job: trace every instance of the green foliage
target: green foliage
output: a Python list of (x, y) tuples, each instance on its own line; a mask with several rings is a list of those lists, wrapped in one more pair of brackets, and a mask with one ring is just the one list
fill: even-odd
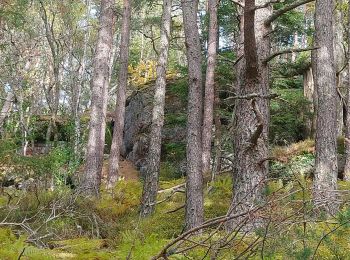
[(26, 11), (28, 7), (29, 3), (29, 0), (15, 0), (7, 3), (6, 2), (1, 4), (0, 7), (0, 17), (4, 17), (7, 22), (17, 28), (19, 28), (23, 27), (26, 21)]
[[(125, 259), (129, 256), (133, 259), (149, 259), (154, 256), (171, 240), (180, 234), (183, 228), (184, 208), (171, 213), (168, 212), (180, 208), (185, 199), (184, 193), (177, 193), (168, 198), (169, 194), (159, 194), (158, 201), (168, 199), (157, 206), (155, 214), (145, 219), (139, 219), (137, 209), (141, 192), (140, 182), (121, 182), (115, 189), (112, 194), (104, 190), (99, 199), (92, 199), (79, 197), (73, 205), (68, 203), (72, 199), (70, 190), (62, 192), (52, 192), (26, 193), (24, 197), (17, 201), (10, 202), (10, 207), (19, 206), (9, 217), (9, 221), (15, 222), (21, 220), (24, 215), (29, 218), (38, 212), (38, 200), (43, 205), (62, 205), (65, 200), (74, 210), (74, 215), (68, 215), (53, 222), (47, 222), (49, 229), (62, 239), (48, 242), (50, 249), (39, 249), (29, 244), (25, 235), (16, 236), (14, 232), (5, 228), (0, 228), (0, 255), (2, 259), (17, 259), (25, 247), (22, 259)], [(264, 259), (310, 259), (315, 253), (315, 259), (347, 259), (348, 247), (348, 238), (350, 234), (350, 212), (349, 208), (343, 208), (336, 218), (332, 219), (329, 223), (315, 221), (315, 216), (305, 214), (308, 221), (305, 227), (302, 222), (300, 209), (305, 199), (307, 212), (310, 208), (310, 195), (308, 189), (311, 183), (300, 178), (292, 181), (281, 189), (281, 182), (270, 182), (268, 196), (279, 196), (275, 203), (262, 212), (266, 218), (272, 220), (269, 226), (259, 229), (254, 233), (240, 234), (224, 249), (219, 252), (218, 259), (232, 259), (248, 248), (255, 239), (264, 239), (266, 231), (268, 234), (263, 243), (259, 243), (252, 253), (249, 259), (261, 259), (261, 253)], [(230, 205), (231, 199), (232, 181), (230, 176), (220, 176), (212, 185), (211, 191), (205, 194), (205, 209), (206, 219), (217, 217), (225, 214)], [(48, 210), (41, 210), (35, 221), (29, 224), (33, 228), (42, 225), (52, 211)], [(199, 247), (188, 252), (188, 256), (194, 259), (202, 259), (206, 253), (207, 248)], [(199, 241), (209, 235), (215, 228), (206, 230), (201, 234), (190, 238), (194, 241)], [(228, 234), (221, 230), (209, 240), (212, 244)], [(298, 191), (302, 186), (306, 189), (306, 195), (299, 192), (295, 195), (288, 195), (294, 191)], [(96, 225), (98, 225), (101, 239), (93, 236)], [(1, 213), (6, 214), (4, 207), (8, 204), (0, 201)], [(183, 255), (171, 255), (169, 259), (183, 259)], [(14, 229), (16, 233), (21, 234), (24, 230)], [(294, 216), (297, 218), (286, 222), (282, 222)], [(77, 225), (82, 226), (79, 233), (76, 229)], [(181, 246), (188, 246), (193, 244), (186, 242)], [(19, 191), (16, 195), (11, 197), (21, 196)]]
[(102, 192), (101, 196), (95, 203), (96, 210), (101, 219), (115, 219), (124, 214), (128, 211), (133, 210), (140, 204), (141, 190), (141, 183), (134, 181), (126, 181), (118, 181), (113, 191), (112, 195), (106, 192)]
[(215, 182), (211, 184), (211, 189), (205, 198), (204, 204), (205, 206), (205, 214), (207, 218), (212, 218), (226, 214), (227, 210), (230, 205), (232, 197), (232, 191), (233, 185), (231, 176), (219, 176)]
[(238, 24), (236, 19), (237, 9), (237, 5), (231, 1), (229, 0), (223, 0), (219, 2), (218, 11), (218, 23), (220, 27), (220, 36), (227, 38), (233, 37), (238, 30)]
[(304, 52), (300, 53), (295, 62), (286, 61), (278, 62), (273, 65), (272, 75), (273, 81), (273, 88), (283, 89), (294, 88), (302, 89), (303, 87), (302, 76), (305, 71), (311, 66), (311, 61), (310, 52)]
[(187, 78), (184, 78), (168, 85), (168, 89), (167, 90), (169, 93), (170, 94), (174, 95), (180, 98), (182, 102), (187, 103), (188, 91), (188, 85)]
[(58, 249), (55, 250), (57, 256), (62, 256), (62, 258), (69, 257), (79, 260), (92, 259), (106, 260), (113, 259), (115, 253), (110, 250), (107, 245), (106, 241), (99, 239), (94, 239), (84, 237), (80, 238), (60, 241), (54, 241), (50, 244)]
[(131, 259), (140, 260), (149, 259), (153, 256), (157, 255), (157, 254), (166, 243), (168, 240), (157, 236), (155, 233), (149, 236), (142, 238), (138, 238), (134, 235), (129, 237), (124, 238), (122, 245), (118, 247), (118, 250), (116, 256), (119, 259), (128, 259), (130, 255)]
[(306, 120), (311, 118), (312, 114), (306, 111), (309, 111), (308, 107), (309, 102), (305, 99), (301, 90), (280, 90), (276, 92), (280, 95), (280, 99), (272, 100), (270, 105), (271, 111), (270, 137), (270, 141), (275, 144), (288, 144), (299, 141), (305, 139), (305, 130)]
[(296, 156), (286, 163), (284, 163), (277, 161), (273, 161), (270, 165), (270, 176), (273, 178), (279, 178), (283, 180), (285, 182), (290, 180), (300, 175), (307, 177), (309, 177), (313, 170), (315, 158), (313, 154), (306, 153), (306, 154)]
[[(292, 38), (295, 32), (302, 34), (312, 35), (312, 30), (310, 29), (310, 25), (305, 26), (305, 16), (303, 12), (297, 9), (293, 9), (285, 13), (277, 19), (276, 26), (275, 31), (276, 29), (276, 34), (279, 37), (279, 41), (285, 45), (291, 44), (293, 40)], [(295, 0), (288, 0), (274, 4), (274, 10), (282, 9), (284, 6), (292, 4)]]
[(46, 181), (45, 179), (53, 176), (56, 185), (65, 185), (67, 176), (70, 175), (69, 169), (65, 168), (71, 157), (71, 149), (63, 146), (52, 149), (49, 154), (29, 157), (23, 156), (17, 153), (18, 147), (14, 139), (0, 140), (0, 148), (2, 148), (0, 154), (0, 162), (3, 168), (3, 171), (0, 177), (0, 181), (12, 180), (16, 180), (17, 183), (31, 178), (35, 178), (39, 180)]
[(21, 254), (23, 259), (42, 260), (50, 260), (54, 258), (50, 251), (48, 250), (39, 249), (26, 243), (26, 236), (21, 236), (17, 238), (11, 230), (6, 228), (0, 228), (0, 258), (3, 259), (10, 260), (14, 259), (18, 259)]
[(164, 150), (166, 161), (170, 161), (172, 162), (176, 161), (177, 162), (182, 160), (185, 159), (186, 151), (186, 144), (184, 143), (166, 143), (164, 146)]
[(187, 122), (187, 115), (184, 113), (177, 113), (175, 114), (167, 114), (165, 118), (165, 122), (166, 126), (185, 126)]
[(160, 172), (160, 179), (164, 181), (177, 179), (182, 176), (180, 175), (177, 168), (173, 163), (169, 162), (163, 162), (161, 163)]

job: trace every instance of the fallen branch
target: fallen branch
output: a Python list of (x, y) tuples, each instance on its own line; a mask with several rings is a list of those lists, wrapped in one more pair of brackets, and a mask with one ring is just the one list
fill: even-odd
[(170, 247), (181, 241), (185, 239), (192, 234), (196, 232), (205, 228), (210, 227), (214, 225), (223, 223), (235, 218), (241, 217), (246, 215), (257, 211), (263, 207), (257, 207), (253, 209), (239, 214), (231, 215), (223, 215), (225, 216), (215, 218), (211, 220), (205, 222), (201, 225), (191, 229), (185, 232), (170, 242), (162, 249), (158, 255), (152, 258), (154, 260), (164, 258), (162, 259), (167, 259), (168, 256), (167, 251)]
[(183, 184), (180, 184), (170, 188), (161, 190), (158, 191), (158, 194), (163, 193), (170, 192), (175, 190), (179, 190), (180, 188), (184, 188), (186, 185), (186, 183), (181, 183)]
[(185, 207), (186, 204), (184, 204), (172, 210), (165, 212), (165, 213), (169, 214), (167, 213), (172, 213), (176, 212), (181, 209)]
[(242, 99), (251, 100), (257, 98), (269, 99), (273, 99), (279, 97), (279, 96), (280, 95), (273, 93), (267, 95), (261, 94), (254, 93), (250, 94), (238, 96), (235, 96), (226, 98), (225, 100), (234, 99)]

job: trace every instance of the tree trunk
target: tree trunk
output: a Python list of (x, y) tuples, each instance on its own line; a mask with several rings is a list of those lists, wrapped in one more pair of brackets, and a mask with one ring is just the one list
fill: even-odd
[[(334, 37), (334, 52), (335, 66), (337, 78), (337, 93), (339, 93), (337, 96), (337, 136), (339, 137), (343, 135), (344, 122), (343, 103), (344, 101), (342, 96), (344, 80), (345, 77), (343, 68), (346, 63), (345, 57), (346, 57), (344, 45), (345, 40), (344, 33), (345, 30), (343, 24), (344, 17), (343, 16), (342, 11), (337, 8), (334, 11), (333, 19)], [(335, 0), (338, 4), (342, 4), (343, 0)]]
[(118, 86), (116, 106), (114, 118), (114, 123), (113, 136), (109, 161), (108, 184), (109, 189), (114, 186), (118, 178), (119, 163), (120, 155), (120, 148), (122, 144), (124, 125), (125, 114), (126, 94), (128, 75), (129, 44), (130, 38), (130, 27), (131, 11), (130, 0), (123, 0), (124, 8), (123, 13), (121, 34), (120, 55), (120, 64), (118, 76)]
[(337, 103), (336, 80), (336, 75), (334, 58), (333, 29), (333, 16), (334, 4), (333, 0), (318, 0), (316, 3), (315, 26), (315, 44), (319, 48), (314, 51), (314, 63), (316, 70), (314, 74), (314, 80), (318, 98), (316, 136), (316, 151), (315, 176), (313, 186), (313, 198), (315, 206), (329, 213), (333, 213), (337, 210), (336, 199), (336, 195), (335, 191), (337, 187), (337, 160), (336, 141), (337, 133), (336, 129), (337, 123)]
[[(85, 29), (84, 37), (83, 54), (81, 58), (81, 63), (78, 72), (78, 79), (76, 83), (72, 88), (72, 110), (74, 121), (74, 133), (73, 142), (74, 160), (76, 161), (81, 159), (80, 138), (81, 133), (80, 110), (81, 93), (83, 88), (86, 81), (86, 72), (87, 52), (88, 44), (90, 36), (90, 28)], [(87, 8), (87, 12), (85, 17), (87, 23), (90, 12), (90, 1), (88, 0), (86, 2)]]
[(216, 0), (208, 0), (208, 6), (210, 19), (209, 22), (208, 54), (205, 86), (204, 105), (203, 123), (202, 142), (202, 158), (203, 162), (202, 169), (203, 173), (207, 173), (210, 171), (211, 157), (212, 130), (213, 120), (214, 93), (215, 78), (216, 56), (217, 55), (218, 25), (217, 17), (218, 1)]
[(114, 0), (102, 0), (101, 5), (100, 26), (98, 36), (96, 49), (93, 66), (92, 89), (92, 93), (90, 127), (87, 148), (85, 171), (81, 186), (83, 192), (92, 195), (98, 195), (101, 181), (101, 176), (103, 161), (103, 157), (105, 138), (105, 130), (106, 124), (105, 120), (106, 116), (109, 83), (110, 67), (110, 61), (112, 49), (115, 16), (114, 5)]
[(220, 117), (220, 99), (218, 86), (217, 84), (215, 88), (214, 109), (214, 114), (215, 132), (214, 139), (215, 155), (211, 179), (212, 184), (215, 182), (217, 173), (221, 172), (221, 163), (222, 151), (221, 153), (222, 147), (222, 129)]
[[(234, 124), (234, 150), (235, 162), (233, 175), (234, 177), (234, 194), (231, 206), (230, 213), (233, 214), (245, 212), (258, 203), (263, 200), (263, 191), (268, 173), (268, 164), (266, 160), (268, 156), (269, 101), (266, 97), (269, 93), (269, 66), (263, 61), (269, 56), (270, 50), (270, 41), (269, 36), (270, 26), (265, 24), (265, 20), (271, 13), (271, 8), (261, 8), (254, 11), (255, 4), (254, 0), (245, 1), (243, 35), (240, 37), (244, 38), (244, 55), (245, 59), (240, 62), (238, 74), (240, 78), (237, 83), (237, 96), (243, 96), (255, 93), (261, 96), (251, 100), (243, 98), (236, 99)], [(257, 5), (264, 5), (268, 0), (258, 0)], [(233, 227), (235, 220), (228, 224), (229, 229)]]
[(304, 97), (310, 102), (308, 108), (309, 106), (309, 111), (312, 115), (313, 116), (307, 118), (306, 125), (306, 137), (311, 138), (315, 138), (315, 134), (316, 128), (315, 130), (316, 124), (316, 119), (315, 108), (316, 98), (317, 100), (315, 89), (314, 91), (314, 87), (313, 72), (311, 66), (304, 72), (303, 77), (303, 83)]
[(40, 0), (42, 20), (43, 20), (45, 28), (45, 35), (49, 45), (52, 58), (53, 62), (52, 67), (53, 65), (53, 70), (54, 82), (53, 86), (50, 86), (48, 90), (48, 95), (49, 99), (48, 100), (49, 106), (51, 113), (51, 117), (47, 131), (46, 136), (46, 148), (48, 153), (50, 146), (50, 142), (52, 131), (54, 134), (54, 139), (57, 143), (58, 130), (57, 125), (57, 117), (59, 106), (61, 83), (59, 76), (60, 76), (61, 54), (61, 48), (55, 37), (53, 28), (54, 24), (54, 18), (50, 21), (44, 4), (42, 0)]
[[(346, 101), (347, 106), (346, 113), (345, 137), (345, 157), (344, 176), (344, 180), (346, 181), (350, 181), (350, 79), (348, 82), (347, 89)], [(350, 78), (350, 44), (348, 44), (348, 70), (349, 80)], [(348, 43), (350, 43), (350, 19), (348, 19)], [(348, 17), (350, 17), (350, 8), (348, 8)], [(350, 0), (349, 1), (349, 7), (350, 5)]]
[[(295, 32), (293, 36), (293, 48), (298, 48), (299, 42), (298, 36), (298, 32)], [(297, 57), (297, 53), (296, 52), (292, 52), (292, 56), (291, 61), (294, 62), (295, 62)]]
[(172, 0), (163, 0), (163, 9), (161, 33), (161, 47), (158, 61), (157, 74), (157, 78), (155, 88), (154, 102), (149, 150), (147, 158), (147, 166), (142, 198), (141, 215), (143, 217), (147, 216), (153, 213), (155, 208), (158, 189), (158, 184), (160, 167), (161, 147), (162, 129), (164, 122), (164, 109), (165, 103), (166, 81), (166, 72), (168, 57), (171, 26), (171, 12)]
[(13, 102), (13, 100), (14, 96), (12, 92), (8, 92), (8, 93), (4, 101), (0, 114), (0, 133), (3, 134), (3, 127), (6, 117), (7, 117), (10, 115), (8, 114), (11, 109)]
[(202, 163), (202, 88), (201, 57), (201, 50), (199, 33), (197, 23), (198, 0), (190, 1), (186, 0), (182, 0), (181, 3), (183, 11), (183, 18), (187, 59), (188, 67), (189, 87), (188, 106), (187, 129), (187, 146), (186, 151), (187, 167), (186, 190), (186, 203), (185, 226), (186, 230), (196, 227), (202, 224), (204, 219), (203, 200), (203, 186)]

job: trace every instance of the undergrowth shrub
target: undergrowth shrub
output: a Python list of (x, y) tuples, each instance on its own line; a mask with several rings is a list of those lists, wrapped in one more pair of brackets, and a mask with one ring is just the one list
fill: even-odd
[(175, 166), (174, 163), (168, 162), (162, 162), (160, 168), (160, 180), (164, 181), (175, 180), (180, 178), (183, 177), (181, 173), (179, 172), (178, 167)]
[(29, 157), (20, 155), (18, 152), (18, 147), (14, 139), (10, 139), (0, 141), (0, 165), (2, 172), (0, 175), (0, 184), (12, 181), (17, 184), (25, 181), (29, 179), (35, 179), (37, 187), (40, 182), (44, 186), (49, 184), (51, 178), (53, 178), (55, 186), (65, 185), (67, 177), (71, 174), (74, 169), (67, 168), (67, 166), (71, 156), (71, 149), (64, 146), (57, 147), (51, 150), (48, 154), (44, 155), (31, 156)]
[(20, 259), (20, 256), (22, 259), (43, 260), (50, 260), (54, 259), (53, 254), (48, 250), (40, 249), (26, 243), (26, 236), (22, 235), (18, 237), (8, 228), (0, 228), (0, 259), (12, 260), (13, 259)]

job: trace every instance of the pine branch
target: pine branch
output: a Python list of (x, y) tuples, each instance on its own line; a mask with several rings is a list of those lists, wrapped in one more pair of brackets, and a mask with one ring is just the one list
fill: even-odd
[(313, 0), (298, 0), (293, 3), (282, 8), (273, 12), (267, 19), (265, 22), (265, 25), (268, 26), (279, 17), (285, 13), (296, 8), (297, 7), (301, 6), (301, 5), (309, 3), (315, 1)]
[(262, 5), (259, 5), (255, 7), (255, 11), (256, 10), (268, 7), (272, 4), (278, 3), (282, 1), (280, 0), (272, 0)]
[(317, 47), (310, 47), (308, 48), (292, 48), (279, 51), (272, 54), (263, 61), (265, 64), (272, 60), (274, 58), (280, 55), (290, 53), (296, 53), (308, 51), (314, 50), (319, 48)]

